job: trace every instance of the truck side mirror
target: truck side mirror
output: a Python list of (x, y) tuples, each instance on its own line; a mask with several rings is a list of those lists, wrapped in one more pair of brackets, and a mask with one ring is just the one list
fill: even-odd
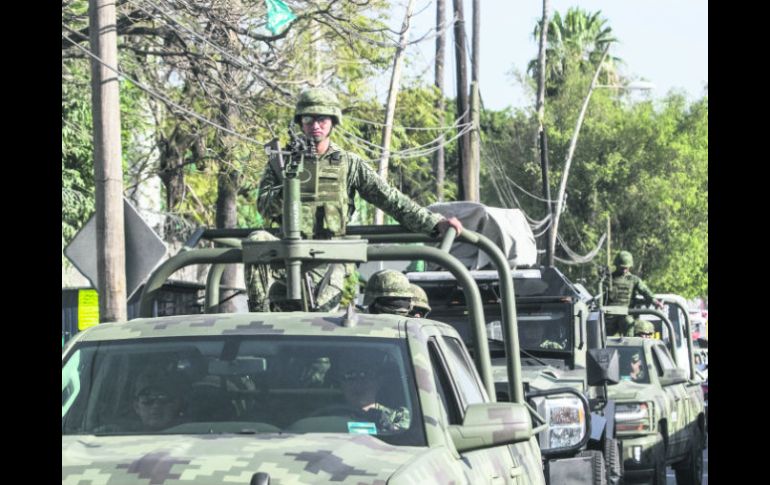
[(616, 384), (620, 381), (618, 351), (614, 348), (606, 348), (604, 349), (590, 349), (587, 354), (587, 384), (590, 386), (595, 386), (607, 384)]

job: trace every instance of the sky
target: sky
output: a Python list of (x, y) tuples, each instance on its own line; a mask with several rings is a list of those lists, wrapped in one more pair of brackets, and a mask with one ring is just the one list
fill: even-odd
[[(551, 17), (555, 10), (564, 15), (569, 7), (577, 6), (590, 12), (601, 11), (619, 42), (610, 53), (626, 62), (620, 71), (629, 78), (650, 81), (656, 87), (648, 95), (655, 99), (662, 98), (672, 89), (683, 90), (691, 101), (704, 95), (708, 79), (708, 0), (551, 0)], [(527, 94), (510, 73), (515, 69), (523, 73), (529, 61), (537, 56), (538, 45), (532, 34), (535, 25), (542, 15), (542, 0), (481, 0), (481, 27), (480, 88), (485, 107), (497, 110), (510, 106), (521, 107), (534, 105), (534, 95)], [(414, 77), (422, 73), (427, 82), (433, 82), (433, 60), (435, 53), (435, 40), (431, 39), (407, 48), (405, 75)], [(415, 0), (416, 15), (410, 31), (410, 40), (416, 40), (435, 27), (435, 0)], [(445, 63), (445, 91), (454, 97), (455, 87), (454, 53), (451, 47), (452, 35), (450, 28)], [(408, 0), (399, 0), (392, 10), (392, 28), (400, 28)], [(472, 22), (471, 0), (464, 0), (464, 10), (469, 46)], [(388, 79), (377, 82), (376, 90), (387, 92)], [(451, 15), (453, 0), (446, 0), (448, 15)]]

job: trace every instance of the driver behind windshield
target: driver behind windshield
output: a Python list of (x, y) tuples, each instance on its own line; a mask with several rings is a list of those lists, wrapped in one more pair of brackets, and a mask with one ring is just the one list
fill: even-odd
[(154, 372), (146, 369), (137, 379), (134, 396), (133, 407), (141, 422), (143, 430), (153, 431), (165, 429), (181, 423), (186, 405), (184, 381), (165, 372)]
[(405, 406), (392, 409), (379, 402), (378, 394), (387, 378), (384, 371), (388, 367), (382, 363), (384, 359), (370, 358), (360, 358), (347, 362), (340, 374), (340, 383), (347, 403), (356, 410), (355, 417), (364, 421), (375, 423), (378, 430), (391, 432), (409, 429), (411, 419), (410, 412)]

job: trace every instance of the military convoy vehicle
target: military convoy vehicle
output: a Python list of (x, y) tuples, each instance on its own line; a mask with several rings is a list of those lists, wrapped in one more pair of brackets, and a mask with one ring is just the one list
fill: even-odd
[[(613, 403), (607, 396), (606, 385), (618, 382), (619, 376), (611, 372), (613, 356), (604, 350), (603, 321), (598, 312), (591, 310), (592, 298), (582, 286), (573, 284), (555, 267), (541, 267), (512, 270), (512, 281), (516, 291), (515, 305), (525, 398), (548, 422), (548, 428), (541, 432), (539, 438), (544, 460), (544, 472), (549, 483), (619, 483), (622, 472), (620, 446), (614, 436)], [(448, 323), (457, 329), (468, 345), (473, 345), (473, 335), (468, 324), (461, 285), (447, 272), (415, 272), (406, 274), (412, 282), (420, 285), (427, 292), (432, 309), (431, 318)], [(489, 321), (490, 348), (498, 400), (508, 400), (505, 365), (507, 357), (502, 348), (502, 335), (499, 326), (503, 318), (498, 300), (500, 281), (496, 272), (475, 269), (471, 273), (481, 291), (485, 314)]]
[[(62, 482), (82, 483), (97, 476), (112, 483), (208, 484), (213, 483), (484, 483), (544, 484), (539, 449), (526, 405), (515, 403), (494, 403), (489, 397), (458, 334), (447, 325), (425, 319), (411, 319), (391, 315), (292, 313), (214, 314), (150, 318), (99, 325), (78, 334), (62, 354)], [(351, 394), (375, 393), (377, 406), (389, 414), (362, 410)], [(150, 369), (155, 374), (144, 387), (142, 375)]]
[(634, 480), (651, 478), (654, 485), (666, 484), (666, 466), (672, 464), (675, 471), (677, 484), (701, 484), (703, 469), (703, 451), (706, 433), (703, 401), (688, 390), (688, 378), (686, 370), (681, 368), (662, 341), (637, 337), (609, 337), (607, 346), (618, 350), (622, 382), (610, 388), (610, 397), (616, 402), (615, 419), (616, 434), (622, 442), (626, 483)]
[(616, 432), (622, 444), (626, 480), (651, 479), (654, 484), (666, 482), (666, 466), (672, 464), (679, 484), (701, 484), (703, 469), (702, 452), (706, 442), (707, 418), (701, 379), (693, 364), (693, 348), (689, 320), (683, 298), (672, 295), (655, 295), (662, 298), (665, 306), (663, 312), (647, 308), (630, 309), (628, 314), (652, 321), (659, 339), (621, 338), (608, 338), (608, 345), (621, 351), (620, 370), (627, 370), (631, 363), (629, 359), (635, 355), (639, 355), (644, 377), (635, 382), (626, 380), (610, 389), (610, 397), (616, 401)]
[[(542, 419), (524, 403), (515, 318), (505, 320), (507, 360), (507, 390), (512, 402), (497, 403), (480, 294), (468, 271), (446, 251), (455, 235), (450, 229), (440, 248), (375, 244), (371, 242), (439, 241), (431, 236), (411, 234), (373, 234), (362, 240), (350, 227), (348, 239), (304, 240), (298, 230), (297, 165), (284, 177), (284, 224), (280, 241), (230, 240), (231, 247), (186, 250), (164, 262), (146, 281), (140, 304), (140, 320), (98, 325), (80, 333), (67, 344), (62, 353), (62, 478), (67, 483), (98, 479), (112, 483), (227, 483), (274, 484), (334, 482), (349, 483), (484, 483), (545, 484), (537, 435), (545, 426)], [(224, 264), (270, 264), (286, 268), (286, 299), (308, 307), (303, 274), (313, 265), (377, 260), (421, 259), (444, 266), (463, 286), (476, 347), (472, 360), (459, 335), (451, 326), (432, 320), (386, 315), (359, 314), (350, 306), (345, 313), (302, 312), (229, 314), (208, 313), (216, 309)], [(190, 264), (211, 264), (206, 290), (206, 314), (153, 317), (153, 299), (163, 282), (177, 270)], [(484, 246), (499, 261), (499, 250), (472, 231), (466, 231), (457, 239)], [(507, 286), (504, 299), (513, 303), (513, 287)], [(509, 279), (507, 266), (497, 268)]]

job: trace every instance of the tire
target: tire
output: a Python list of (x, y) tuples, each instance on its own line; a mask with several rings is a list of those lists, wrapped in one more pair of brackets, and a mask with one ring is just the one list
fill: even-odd
[(620, 450), (620, 442), (616, 439), (605, 439), (604, 444), (604, 456), (607, 473), (607, 482), (611, 485), (621, 485), (622, 483), (623, 467)]
[(698, 429), (691, 441), (693, 443), (688, 458), (675, 467), (676, 484), (680, 485), (702, 485), (702, 480), (704, 463), (703, 460), (703, 439), (701, 431)]
[(661, 444), (658, 447), (654, 464), (654, 473), (652, 479), (652, 485), (666, 485), (667, 481), (666, 476), (666, 454), (665, 443), (666, 443), (662, 434), (658, 432), (658, 438), (657, 442)]
[(587, 450), (580, 453), (578, 456), (590, 456), (592, 460), (591, 462), (592, 466), (592, 485), (607, 485), (606, 474), (607, 473), (602, 452), (595, 450)]

